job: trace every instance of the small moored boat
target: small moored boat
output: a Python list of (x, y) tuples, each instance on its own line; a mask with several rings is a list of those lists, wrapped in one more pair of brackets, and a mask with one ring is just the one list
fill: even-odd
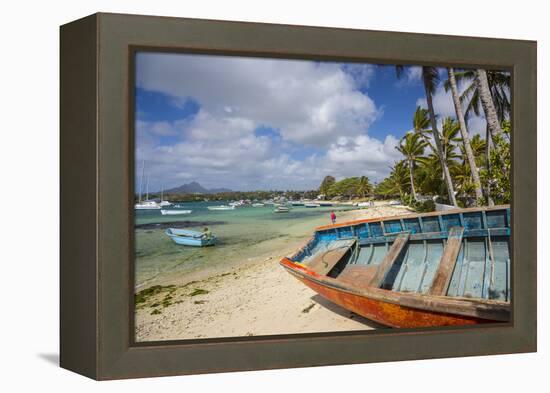
[(168, 228), (164, 233), (171, 238), (176, 244), (183, 245), (199, 247), (210, 246), (214, 245), (218, 239), (214, 236), (206, 237), (205, 238), (204, 233), (196, 231), (190, 230), (172, 228)]
[(320, 204), (316, 203), (314, 203), (309, 202), (304, 204), (304, 206), (307, 208), (315, 208), (320, 207)]
[(191, 210), (183, 210), (169, 209), (171, 210), (165, 209), (161, 209), (161, 214), (164, 215), (178, 215), (189, 214), (193, 211)]
[(156, 203), (155, 201), (154, 201), (147, 200), (136, 203), (134, 207), (137, 210), (157, 210), (161, 209), (161, 206)]
[(234, 210), (235, 208), (235, 206), (221, 205), (217, 206), (210, 206), (209, 205), (208, 210), (216, 211), (229, 210)]
[(257, 208), (259, 207), (263, 207), (266, 205), (263, 203), (253, 203), (252, 206), (253, 207)]
[(386, 326), (405, 328), (474, 324), (510, 321), (510, 210), (508, 205), (484, 208), (458, 209), (450, 211), (361, 220), (317, 228), (312, 239), (292, 257), (283, 259), (280, 263), (292, 275), (325, 298), (349, 310)]
[(278, 206), (274, 211), (274, 213), (285, 213), (290, 211), (290, 208), (285, 206)]

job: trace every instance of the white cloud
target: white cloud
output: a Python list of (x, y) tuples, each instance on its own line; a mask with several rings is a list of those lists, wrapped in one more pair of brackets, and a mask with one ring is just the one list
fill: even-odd
[(213, 117), (230, 115), (251, 121), (255, 125), (265, 124), (277, 129), (288, 140), (321, 147), (329, 146), (335, 135), (355, 136), (365, 132), (379, 114), (374, 102), (366, 95), (358, 91), (357, 78), (363, 86), (372, 74), (372, 66), (353, 65), (345, 68), (347, 73), (337, 64), (306, 61), (170, 54), (139, 54), (137, 64), (138, 86), (145, 89), (164, 93), (184, 101), (191, 97), (200, 103), (201, 107)]
[[(382, 113), (369, 96), (357, 89), (367, 87), (374, 70), (373, 66), (353, 65), (340, 66), (334, 63), (319, 63), (304, 61), (165, 54), (139, 54), (137, 63), (138, 87), (167, 94), (180, 106), (191, 98), (200, 104), (200, 111), (192, 117), (172, 122), (137, 122), (137, 161), (146, 160), (152, 189), (164, 185), (168, 187), (196, 179), (205, 187), (226, 187), (234, 189), (299, 189), (316, 188), (323, 177), (329, 174), (337, 177), (366, 175), (378, 181), (390, 172), (388, 168), (399, 155), (394, 148), (398, 141), (390, 135), (383, 141), (368, 136), (368, 128)], [(281, 140), (255, 134), (255, 130), (259, 127), (266, 127), (276, 130)], [(311, 149), (307, 157), (293, 157), (291, 147), (297, 145)], [(175, 137), (177, 141), (161, 146), (161, 137)]]

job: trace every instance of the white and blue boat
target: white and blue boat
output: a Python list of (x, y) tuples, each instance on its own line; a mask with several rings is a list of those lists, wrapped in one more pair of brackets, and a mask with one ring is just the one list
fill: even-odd
[(176, 244), (183, 245), (199, 247), (212, 246), (216, 244), (217, 240), (216, 236), (205, 237), (204, 233), (197, 231), (181, 229), (172, 228), (168, 228), (164, 233), (171, 238)]

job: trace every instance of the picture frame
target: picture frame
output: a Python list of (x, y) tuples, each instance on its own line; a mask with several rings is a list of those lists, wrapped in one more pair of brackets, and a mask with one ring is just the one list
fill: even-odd
[[(536, 202), (536, 42), (512, 40), (236, 22), (99, 13), (62, 26), (60, 31), (61, 153), (60, 363), (61, 367), (98, 380), (345, 364), (529, 352), (536, 351), (537, 326), (536, 303)], [(133, 171), (133, 53), (142, 49), (187, 53), (237, 55), (291, 59), (338, 60), (384, 64), (402, 64), (507, 68), (512, 74), (512, 222), (512, 322), (505, 324), (489, 324), (482, 326), (302, 334), (138, 343), (134, 341), (133, 310)]]

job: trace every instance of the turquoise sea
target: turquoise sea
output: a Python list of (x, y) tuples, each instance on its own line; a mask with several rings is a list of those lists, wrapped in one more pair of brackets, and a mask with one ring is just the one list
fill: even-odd
[[(167, 279), (171, 277), (206, 268), (217, 268), (247, 260), (273, 251), (273, 241), (279, 239), (281, 244), (310, 235), (315, 227), (330, 223), (329, 215), (331, 210), (337, 212), (354, 208), (349, 206), (306, 208), (302, 206), (294, 206), (289, 213), (274, 213), (272, 204), (261, 207), (246, 206), (226, 211), (210, 211), (207, 207), (226, 203), (218, 201), (210, 202), (177, 203), (181, 209), (193, 210), (191, 214), (163, 216), (159, 210), (139, 210), (135, 212), (136, 236), (135, 249), (136, 261), (136, 287), (146, 285), (154, 280)], [(167, 226), (201, 230), (207, 225), (218, 239), (218, 245), (201, 248), (176, 245), (164, 232)]]

